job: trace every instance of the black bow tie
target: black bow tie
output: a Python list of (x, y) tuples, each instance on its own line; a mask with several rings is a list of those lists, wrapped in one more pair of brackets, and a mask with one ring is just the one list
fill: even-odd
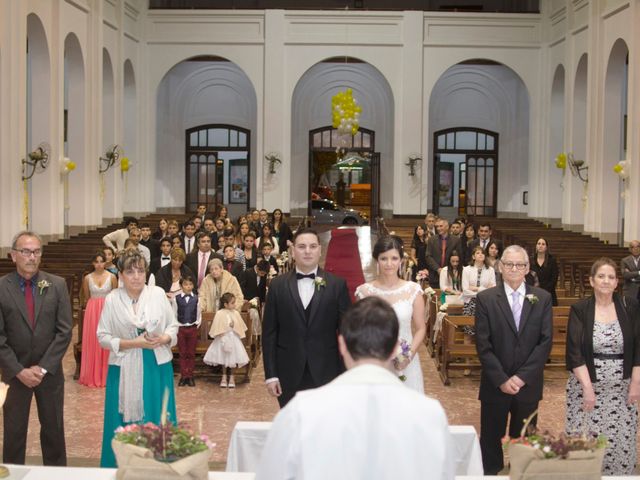
[(296, 273), (296, 279), (299, 280), (306, 278), (315, 279), (316, 275), (315, 273), (305, 274), (307, 275), (297, 272)]
[(162, 257), (161, 260), (170, 260), (170, 257)]

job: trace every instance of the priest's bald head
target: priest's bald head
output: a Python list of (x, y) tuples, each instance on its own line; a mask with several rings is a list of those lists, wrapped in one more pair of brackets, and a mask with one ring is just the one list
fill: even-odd
[(398, 343), (399, 322), (394, 310), (387, 302), (377, 297), (371, 296), (357, 302), (346, 311), (341, 321), (339, 340), (338, 338), (340, 352), (348, 369), (363, 363), (374, 363), (389, 367)]

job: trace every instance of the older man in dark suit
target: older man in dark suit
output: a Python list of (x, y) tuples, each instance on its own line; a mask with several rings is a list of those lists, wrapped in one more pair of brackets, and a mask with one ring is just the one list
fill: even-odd
[(477, 351), (482, 367), (479, 398), (481, 402), (481, 428), (480, 439), (485, 475), (495, 475), (504, 467), (501, 439), (505, 434), (508, 418), (510, 414), (509, 435), (513, 437), (519, 436), (524, 420), (538, 408), (538, 402), (542, 397), (544, 368), (552, 345), (552, 296), (544, 290), (525, 284), (525, 277), (529, 270), (528, 254), (521, 246), (513, 245), (506, 248), (501, 259), (501, 269), (503, 284), (478, 293), (475, 317)]
[(263, 325), (263, 355), (266, 381), (268, 392), (277, 398), (281, 408), (299, 391), (324, 385), (342, 373), (344, 367), (338, 353), (337, 334), (340, 318), (350, 305), (350, 299), (345, 280), (319, 268), (321, 249), (317, 233), (310, 229), (302, 229), (296, 233), (293, 244), (293, 255), (296, 262), (296, 270), (277, 277), (271, 282), (265, 305)]
[(634, 240), (629, 243), (630, 255), (621, 259), (621, 272), (624, 280), (623, 287), (623, 294), (629, 298), (640, 299), (640, 241)]
[(29, 415), (32, 398), (35, 395), (41, 427), (40, 438), (44, 465), (66, 466), (66, 453), (63, 418), (64, 376), (61, 362), (71, 339), (72, 322), (71, 305), (65, 280), (59, 277), (39, 271), (43, 242), (35, 232), (22, 231), (13, 238), (11, 255), (17, 271), (0, 278), (0, 369), (3, 381), (10, 385), (4, 407), (3, 461), (12, 464), (24, 464)]

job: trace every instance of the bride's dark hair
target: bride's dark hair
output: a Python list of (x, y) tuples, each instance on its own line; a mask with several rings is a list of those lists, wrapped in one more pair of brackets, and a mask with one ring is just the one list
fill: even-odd
[(374, 259), (377, 260), (380, 254), (394, 249), (398, 251), (401, 259), (404, 257), (403, 242), (401, 238), (397, 236), (393, 235), (387, 235), (379, 238), (374, 247), (372, 254)]

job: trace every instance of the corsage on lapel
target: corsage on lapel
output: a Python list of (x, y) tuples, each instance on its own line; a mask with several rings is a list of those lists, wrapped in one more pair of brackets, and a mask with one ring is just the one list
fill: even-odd
[(38, 289), (39, 287), (39, 294), (42, 295), (45, 290), (52, 285), (51, 284), (48, 280), (42, 279), (37, 284)]
[(529, 294), (525, 295), (525, 297), (529, 302), (532, 306), (533, 305), (538, 302), (539, 299), (538, 298), (535, 294)]
[(316, 291), (319, 291), (322, 287), (326, 287), (327, 284), (325, 279), (323, 277), (317, 276), (314, 278), (314, 282), (316, 289)]

